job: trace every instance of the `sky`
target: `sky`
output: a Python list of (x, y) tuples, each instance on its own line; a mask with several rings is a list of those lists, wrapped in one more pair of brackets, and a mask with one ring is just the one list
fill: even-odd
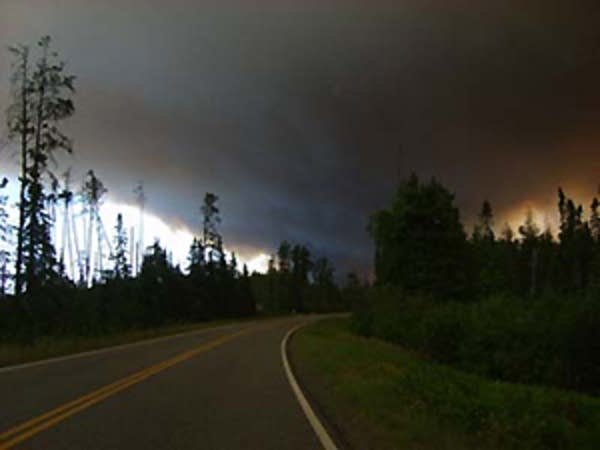
[[(507, 221), (517, 225), (531, 207), (541, 221), (554, 222), (557, 186), (587, 206), (600, 182), (600, 3), (591, 1), (468, 0), (253, 0), (0, 0), (0, 48), (17, 43), (32, 43), (47, 33), (77, 79), (76, 114), (65, 127), (75, 142), (75, 154), (68, 162), (80, 176), (92, 167), (109, 188), (109, 203), (115, 207), (134, 203), (133, 188), (142, 179), (146, 188), (148, 212), (170, 230), (190, 236), (200, 228), (199, 206), (206, 190), (219, 194), (226, 245), (247, 260), (265, 259), (283, 239), (309, 245), (315, 254), (331, 257), (342, 272), (354, 269), (368, 274), (372, 266), (372, 246), (366, 230), (369, 214), (389, 203), (399, 179), (414, 171), (424, 178), (435, 176), (454, 192), (464, 220), (469, 225), (484, 199), (492, 201), (498, 226)], [(0, 106), (3, 111), (8, 103), (10, 56), (0, 49)], [(1, 171), (13, 176), (17, 166), (14, 150), (5, 145), (0, 157)], [(166, 245), (182, 242), (172, 234)]]

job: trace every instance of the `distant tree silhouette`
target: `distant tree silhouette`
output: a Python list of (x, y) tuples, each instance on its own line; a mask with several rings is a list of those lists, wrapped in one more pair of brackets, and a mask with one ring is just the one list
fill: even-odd
[(194, 237), (189, 251), (188, 258), (189, 265), (188, 270), (192, 273), (196, 272), (203, 269), (206, 263), (205, 256), (205, 249), (200, 239)]
[(583, 208), (580, 204), (576, 206), (573, 200), (567, 198), (562, 189), (558, 189), (558, 205), (560, 220), (559, 245), (559, 257), (562, 268), (563, 274), (567, 274), (567, 287), (571, 289), (582, 290), (587, 283), (590, 276), (589, 272), (592, 259), (593, 238), (588, 224), (583, 218)]
[(307, 247), (300, 245), (296, 245), (291, 249), (292, 271), (292, 284), (291, 282), (293, 304), (297, 312), (305, 312), (305, 298), (309, 280), (308, 277), (313, 265), (310, 252)]
[(477, 221), (474, 226), (471, 241), (472, 254), (470, 283), (472, 292), (484, 297), (488, 296), (493, 292), (501, 292), (508, 291), (510, 288), (506, 274), (503, 270), (502, 259), (502, 245), (495, 238), (492, 206), (488, 200), (484, 200)]
[(495, 237), (493, 229), (493, 214), (491, 205), (489, 201), (485, 200), (482, 205), (481, 211), (478, 216), (478, 220), (475, 225), (473, 232), (472, 237), (474, 241), (494, 241)]
[(283, 273), (287, 273), (290, 271), (291, 259), (291, 254), (292, 248), (288, 241), (283, 240), (280, 245), (277, 252), (278, 261), (278, 265), (279, 271)]
[(114, 253), (111, 257), (114, 263), (112, 277), (116, 279), (122, 279), (129, 278), (131, 274), (131, 268), (127, 258), (127, 248), (128, 242), (126, 230), (124, 229), (123, 222), (123, 218), (121, 213), (119, 213), (116, 220), (114, 242)]

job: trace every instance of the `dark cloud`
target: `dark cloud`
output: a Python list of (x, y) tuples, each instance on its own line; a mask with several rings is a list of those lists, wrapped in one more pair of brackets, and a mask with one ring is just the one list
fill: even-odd
[[(372, 251), (365, 230), (368, 214), (388, 201), (398, 177), (414, 170), (426, 176), (437, 176), (454, 190), (466, 218), (471, 217), (484, 197), (490, 199), (505, 219), (528, 201), (545, 208), (552, 204), (555, 187), (560, 183), (582, 198), (591, 195), (600, 179), (597, 122), (600, 117), (600, 7), (597, 2), (471, 1), (227, 1), (216, 2), (172, 1), (4, 0), (0, 8), (0, 44), (28, 41), (49, 32), (79, 78), (78, 112), (70, 127), (77, 142), (76, 165), (97, 167), (117, 196), (128, 201), (133, 183), (144, 178), (153, 210), (168, 219), (196, 226), (197, 205), (206, 189), (221, 194), (226, 238), (234, 245), (270, 249), (282, 238), (312, 243), (316, 251), (332, 256), (345, 267), (369, 268)], [(6, 102), (8, 61), (5, 53), (0, 60), (1, 102)]]

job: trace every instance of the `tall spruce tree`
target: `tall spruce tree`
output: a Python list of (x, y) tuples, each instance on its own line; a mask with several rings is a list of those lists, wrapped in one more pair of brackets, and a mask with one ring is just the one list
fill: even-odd
[(37, 288), (45, 284), (57, 274), (58, 266), (51, 237), (51, 220), (46, 207), (46, 196), (44, 188), (45, 178), (50, 172), (49, 162), (54, 160), (56, 151), (72, 152), (72, 141), (58, 128), (61, 122), (74, 114), (74, 105), (71, 97), (74, 90), (74, 76), (65, 73), (65, 64), (58, 59), (58, 55), (50, 49), (51, 37), (44, 37), (38, 43), (41, 55), (31, 75), (31, 86), (32, 134), (27, 153), (25, 213), (26, 217), (24, 242), (26, 255), (26, 281), (28, 290)]
[(24, 279), (23, 275), (26, 208), (27, 177), (29, 147), (33, 134), (32, 100), (33, 86), (30, 74), (31, 70), (30, 61), (30, 48), (24, 44), (8, 48), (14, 58), (11, 77), (12, 102), (7, 111), (7, 126), (10, 140), (18, 140), (20, 149), (19, 198), (19, 215), (17, 229), (17, 242), (15, 264), (15, 294), (20, 294), (23, 290)]

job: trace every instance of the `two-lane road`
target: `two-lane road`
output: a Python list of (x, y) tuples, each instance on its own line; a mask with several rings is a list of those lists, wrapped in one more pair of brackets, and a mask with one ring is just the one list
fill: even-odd
[(51, 362), (0, 371), (0, 449), (87, 450), (130, 449), (230, 449), (291, 450), (320, 449), (320, 443), (308, 422), (291, 389), (282, 364), (280, 349), (281, 341), (291, 328), (310, 319), (299, 317), (235, 325), (199, 331), (191, 334), (147, 342)]

